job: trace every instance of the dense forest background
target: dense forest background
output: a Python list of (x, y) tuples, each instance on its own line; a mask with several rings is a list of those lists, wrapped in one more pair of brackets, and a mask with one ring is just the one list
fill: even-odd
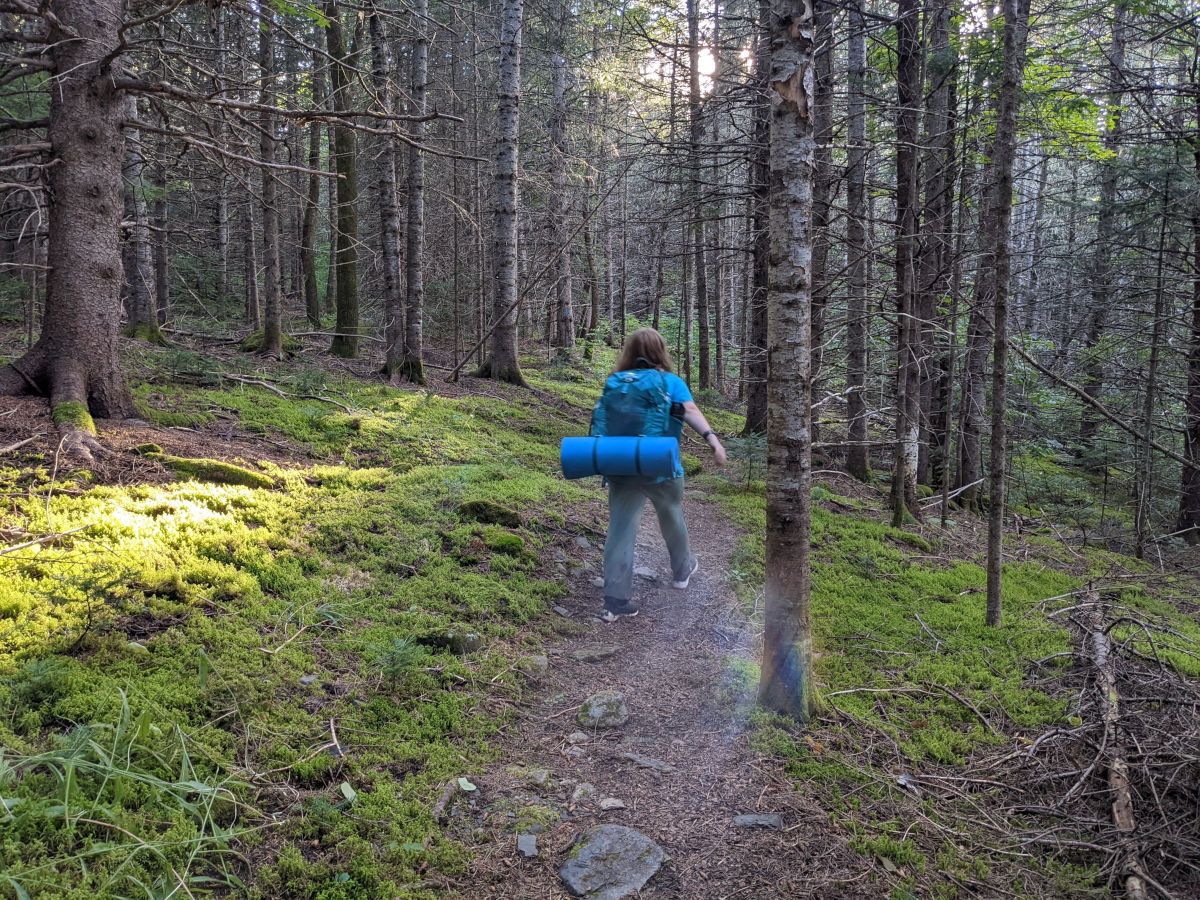
[[(591, 0), (192, 2), (180, 0), (0, 0), (0, 667), (0, 896), (36, 900), (229, 896), (299, 900), (552, 896), (590, 824), (629, 821), (665, 845), (650, 896), (990, 897), (1191, 896), (1200, 882), (1197, 559), (1200, 536), (1200, 12), (1193, 3), (912, 0)], [(624, 335), (657, 327), (733, 461), (720, 473), (686, 436), (687, 508), (704, 569), (690, 594), (672, 593), (652, 566), (638, 566), (647, 615), (607, 631), (595, 614), (605, 522), (602, 490), (559, 476), (558, 440), (581, 432)], [(596, 688), (618, 684), (631, 704), (608, 732), (581, 716)], [(747, 832), (736, 818), (782, 809)]]
[[(751, 432), (764, 422), (768, 74), (767, 7), (730, 4), (528, 5), (416, 6), (104, 5), (114, 46), (95, 50), (113, 89), (101, 116), (123, 136), (120, 226), (124, 333), (153, 341), (177, 331), (251, 332), (266, 325), (264, 348), (278, 356), (284, 332), (328, 333), (333, 354), (383, 360), (389, 376), (419, 381), (481, 366), (518, 340), (526, 351), (569, 356), (647, 323), (664, 330), (693, 389), (748, 402)], [(1067, 464), (1110, 485), (1100, 505), (1073, 497), (1070, 477), (1055, 478), (1036, 503), (1059, 503), (1095, 535), (1132, 534), (1140, 552), (1164, 535), (1193, 536), (1200, 517), (1197, 392), (1200, 376), (1200, 220), (1197, 216), (1197, 24), (1186, 5), (1037, 5), (1030, 13), (1012, 188), (1010, 443), (1019, 502), (1022, 472)], [(868, 454), (887, 467), (899, 415), (917, 424), (908, 504), (918, 483), (973, 504), (984, 492), (992, 305), (978, 267), (999, 238), (989, 224), (986, 197), (998, 178), (990, 164), (1003, 58), (998, 12), (985, 5), (934, 3), (901, 6), (819, 3), (815, 6), (811, 292), (817, 440), (865, 476)], [(57, 25), (14, 3), (5, 13), (3, 279), (4, 312), (32, 344), (56, 319), (43, 311), (55, 221), (83, 214), (47, 160), (57, 121), (81, 130), (100, 108), (52, 103)], [(516, 196), (503, 201), (497, 160), (516, 178)], [(509, 216), (516, 232), (500, 240), (496, 216)], [(496, 368), (519, 380), (514, 360)]]

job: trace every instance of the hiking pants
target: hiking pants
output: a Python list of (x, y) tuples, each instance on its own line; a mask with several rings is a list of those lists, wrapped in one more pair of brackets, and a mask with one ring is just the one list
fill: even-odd
[(620, 600), (632, 600), (632, 591), (635, 540), (645, 502), (648, 498), (655, 508), (661, 532), (668, 548), (674, 578), (683, 577), (690, 569), (692, 558), (687, 527), (683, 517), (682, 505), (684, 485), (684, 477), (657, 482), (646, 477), (608, 477), (610, 518), (604, 553), (604, 597)]

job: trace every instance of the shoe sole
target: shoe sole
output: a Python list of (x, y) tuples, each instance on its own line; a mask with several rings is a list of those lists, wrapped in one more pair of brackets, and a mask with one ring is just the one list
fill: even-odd
[(684, 589), (689, 586), (691, 578), (697, 574), (699, 570), (699, 562), (697, 560), (693, 568), (686, 578), (681, 580), (672, 582), (672, 586), (677, 589)]
[(617, 621), (622, 618), (632, 618), (638, 616), (638, 611), (635, 611), (627, 613), (615, 613), (605, 609), (600, 616), (601, 620), (607, 623), (612, 623)]

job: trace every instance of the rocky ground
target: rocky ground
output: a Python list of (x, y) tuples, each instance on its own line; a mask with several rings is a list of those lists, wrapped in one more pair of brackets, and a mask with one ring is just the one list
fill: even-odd
[(556, 898), (574, 896), (611, 900), (625, 896), (696, 898), (810, 896), (847, 898), (875, 896), (863, 882), (871, 866), (830, 829), (826, 814), (747, 747), (745, 680), (738, 677), (755, 641), (727, 583), (728, 557), (739, 536), (713, 503), (690, 491), (687, 510), (693, 545), (703, 567), (685, 592), (670, 588), (666, 550), (648, 506), (637, 544), (639, 616), (608, 625), (595, 618), (602, 594), (596, 578), (602, 547), (580, 540), (577, 554), (592, 566), (579, 572), (572, 595), (559, 610), (575, 633), (550, 651), (535, 697), (501, 741), (500, 759), (466, 800), (452, 807), (453, 826), (480, 848), (464, 898)]

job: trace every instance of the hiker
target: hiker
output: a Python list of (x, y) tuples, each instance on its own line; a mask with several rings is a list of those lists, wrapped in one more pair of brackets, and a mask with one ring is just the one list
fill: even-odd
[[(595, 406), (591, 434), (598, 436), (681, 436), (683, 423), (690, 425), (711, 447), (719, 464), (724, 465), (727, 456), (723, 445), (698, 408), (686, 383), (672, 372), (672, 360), (662, 336), (652, 328), (640, 328), (627, 337), (615, 370), (607, 379), (603, 395)], [(644, 503), (648, 498), (655, 508), (661, 532), (669, 550), (674, 588), (685, 589), (699, 568), (699, 561), (691, 552), (687, 527), (683, 515), (684, 474), (680, 465), (671, 477), (612, 476), (608, 478), (610, 519), (604, 554), (604, 597), (601, 618), (607, 622), (637, 615), (638, 607), (632, 600), (634, 545)]]

